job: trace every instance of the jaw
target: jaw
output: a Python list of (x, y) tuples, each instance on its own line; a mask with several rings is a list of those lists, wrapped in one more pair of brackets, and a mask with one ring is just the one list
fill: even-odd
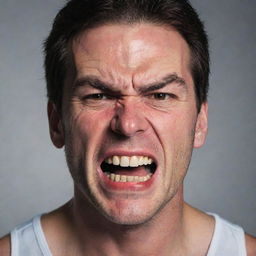
[[(96, 173), (97, 174), (94, 180), (96, 185), (89, 185), (90, 189), (90, 197), (91, 201), (101, 214), (105, 216), (109, 220), (114, 223), (125, 225), (136, 225), (144, 223), (151, 219), (162, 207), (162, 203), (165, 199), (166, 192), (164, 191), (163, 184), (161, 186), (160, 169), (156, 163), (149, 164), (148, 167), (143, 166), (137, 167), (125, 167), (115, 166), (101, 162), (98, 166)], [(150, 173), (150, 178), (144, 181), (123, 181), (121, 177), (138, 177), (145, 178), (145, 173)], [(120, 180), (118, 181), (111, 179), (111, 171), (112, 175), (120, 175)]]
[[(157, 219), (161, 218), (166, 215), (170, 214), (175, 206), (175, 198), (179, 197), (175, 191), (166, 191), (163, 189), (164, 185), (159, 182), (157, 177), (154, 185), (148, 189), (141, 189), (138, 185), (132, 189), (129, 186), (129, 189), (125, 188), (118, 186), (111, 190), (106, 190), (100, 183), (99, 187), (89, 187), (93, 190), (81, 192), (81, 187), (78, 192), (80, 195), (80, 199), (87, 202), (81, 204), (90, 208), (89, 212), (93, 212), (93, 218), (100, 220), (109, 222), (113, 224), (135, 226), (141, 225), (149, 222), (152, 218)], [(88, 212), (87, 208), (83, 211)]]
[[(86, 168), (89, 172), (84, 173), (85, 168), (81, 169), (84, 176), (79, 182), (76, 187), (76, 194), (80, 193), (80, 198), (84, 201), (83, 206), (87, 205), (91, 209), (95, 209), (95, 218), (104, 217), (105, 220), (121, 225), (137, 225), (145, 223), (156, 217), (161, 215), (158, 214), (163, 208), (170, 209), (169, 207), (164, 207), (168, 204), (173, 205), (173, 197), (176, 197), (177, 190), (172, 187), (173, 183), (166, 186), (165, 180), (173, 177), (164, 177), (162, 167), (155, 163), (155, 168), (150, 171), (150, 167), (133, 167), (131, 171), (129, 167), (124, 167), (113, 171), (129, 176), (133, 171), (136, 176), (142, 175), (146, 172), (152, 172), (150, 179), (142, 182), (138, 181), (128, 182), (119, 181), (117, 182), (110, 179), (104, 170), (105, 169), (103, 161), (102, 161), (91, 169)], [(111, 169), (112, 165), (110, 164), (106, 166)], [(145, 170), (140, 170), (142, 168)]]
[[(114, 223), (125, 225), (136, 225), (144, 223), (152, 219), (161, 209), (165, 207), (174, 196), (177, 189), (172, 188), (178, 184), (171, 184), (174, 183), (172, 172), (174, 163), (171, 163), (170, 157), (164, 157), (159, 153), (154, 153), (143, 150), (134, 152), (114, 149), (107, 151), (105, 146), (102, 150), (97, 150), (96, 143), (91, 143), (93, 146), (84, 150), (84, 155), (78, 160), (75, 156), (71, 164), (77, 175), (79, 168), (79, 179), (75, 179), (78, 184), (80, 193), (88, 204), (90, 208), (97, 209), (96, 212), (103, 216), (108, 220)], [(137, 163), (132, 160), (134, 156), (147, 158), (148, 163), (139, 164), (137, 158)], [(122, 162), (122, 156), (129, 157), (129, 166)], [(165, 155), (173, 156), (173, 150), (168, 150)], [(114, 156), (119, 156), (119, 163), (114, 163)], [(166, 166), (169, 166), (172, 170), (166, 171)], [(142, 181), (140, 179), (147, 177), (147, 174), (151, 176)], [(112, 157), (112, 164), (110, 160)]]

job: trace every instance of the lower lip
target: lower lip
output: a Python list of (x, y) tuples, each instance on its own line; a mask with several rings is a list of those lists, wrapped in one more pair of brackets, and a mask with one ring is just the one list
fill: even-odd
[(129, 191), (142, 191), (146, 190), (150, 188), (154, 182), (154, 181), (156, 178), (156, 171), (151, 177), (149, 180), (142, 182), (115, 182), (110, 179), (100, 170), (99, 172), (103, 187), (109, 190)]

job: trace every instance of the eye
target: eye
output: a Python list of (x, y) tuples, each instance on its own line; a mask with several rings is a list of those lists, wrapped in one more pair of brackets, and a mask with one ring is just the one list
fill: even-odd
[(110, 97), (106, 97), (108, 96), (102, 93), (97, 93), (95, 94), (90, 94), (83, 97), (83, 99), (88, 99), (97, 100), (101, 100), (109, 98)]
[(150, 96), (154, 99), (159, 100), (166, 100), (170, 98), (175, 98), (175, 95), (167, 93), (154, 93)]

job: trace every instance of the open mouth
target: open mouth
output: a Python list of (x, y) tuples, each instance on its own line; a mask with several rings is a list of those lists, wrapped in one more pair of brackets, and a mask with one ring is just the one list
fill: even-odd
[(103, 172), (111, 181), (116, 182), (146, 182), (152, 177), (156, 170), (156, 165), (152, 158), (145, 156), (112, 156), (105, 159), (101, 164), (101, 168)]

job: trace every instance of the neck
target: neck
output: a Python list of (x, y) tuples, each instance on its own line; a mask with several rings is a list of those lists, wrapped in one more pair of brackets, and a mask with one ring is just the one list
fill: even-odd
[(95, 207), (76, 191), (74, 199), (72, 200), (68, 211), (73, 223), (74, 231), (78, 238), (81, 251), (86, 251), (88, 255), (159, 255), (176, 255), (180, 252), (180, 248), (184, 248), (185, 241), (184, 240), (185, 235), (183, 191), (181, 186), (174, 198), (167, 203), (152, 219), (145, 223), (133, 226), (116, 224), (110, 221), (100, 214)]

